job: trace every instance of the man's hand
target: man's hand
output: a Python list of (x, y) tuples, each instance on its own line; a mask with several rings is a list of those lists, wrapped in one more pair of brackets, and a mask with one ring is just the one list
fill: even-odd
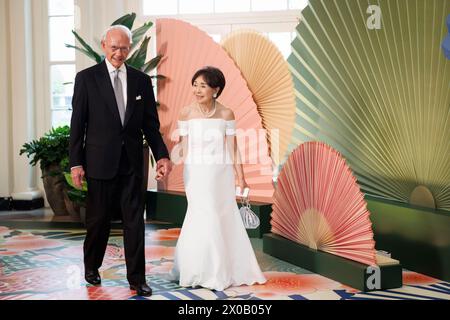
[(82, 184), (85, 174), (83, 167), (76, 167), (71, 169), (71, 175), (73, 183), (76, 188), (81, 190), (82, 188)]
[(172, 169), (172, 164), (170, 160), (166, 158), (162, 158), (164, 159), (160, 159), (157, 163), (157, 167), (156, 170), (157, 174), (156, 176), (156, 180), (160, 181), (161, 180), (168, 176), (168, 175)]

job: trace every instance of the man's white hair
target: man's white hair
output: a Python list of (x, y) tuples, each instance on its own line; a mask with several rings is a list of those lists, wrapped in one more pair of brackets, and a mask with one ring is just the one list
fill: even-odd
[(116, 30), (120, 30), (124, 32), (127, 36), (129, 39), (131, 45), (132, 41), (132, 33), (129, 28), (123, 25), (113, 25), (115, 26), (110, 26), (104, 33), (102, 37), (102, 41), (103, 43), (106, 39), (107, 34), (111, 31)]

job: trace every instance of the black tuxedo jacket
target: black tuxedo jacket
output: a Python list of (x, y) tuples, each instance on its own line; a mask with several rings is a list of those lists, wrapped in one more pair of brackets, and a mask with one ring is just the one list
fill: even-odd
[(72, 103), (73, 111), (71, 121), (69, 153), (70, 157), (70, 167), (82, 165), (86, 173), (86, 177), (97, 179), (112, 179), (118, 172), (122, 149), (124, 145), (131, 167), (136, 175), (142, 176), (143, 170), (143, 133), (157, 161), (162, 158), (169, 158), (167, 149), (159, 131), (160, 125), (150, 77), (137, 69), (127, 66), (127, 104), (124, 125), (122, 126), (113, 88), (105, 60), (103, 62), (80, 72), (76, 76)]

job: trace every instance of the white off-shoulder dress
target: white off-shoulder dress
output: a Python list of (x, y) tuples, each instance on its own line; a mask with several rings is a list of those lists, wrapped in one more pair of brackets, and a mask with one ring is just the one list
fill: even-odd
[(207, 118), (209, 119), (194, 119), (187, 121), (179, 121), (179, 134), (188, 138), (187, 156), (184, 167), (184, 181), (188, 207), (176, 248), (174, 266), (171, 272), (172, 277), (179, 280), (179, 284), (184, 287), (202, 287), (221, 291), (231, 286), (258, 284), (264, 284), (266, 280), (259, 266), (241, 218), (236, 201), (235, 192), (235, 180), (233, 164), (230, 160), (230, 153), (227, 149), (226, 136), (236, 135), (235, 121), (227, 121), (223, 119)]

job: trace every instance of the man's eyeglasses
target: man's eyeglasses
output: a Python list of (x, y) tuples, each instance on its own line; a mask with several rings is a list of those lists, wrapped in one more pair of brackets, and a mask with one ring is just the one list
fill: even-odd
[(109, 46), (109, 47), (113, 52), (117, 52), (119, 49), (121, 52), (125, 52), (125, 53), (130, 51), (130, 47), (123, 47), (113, 46)]

